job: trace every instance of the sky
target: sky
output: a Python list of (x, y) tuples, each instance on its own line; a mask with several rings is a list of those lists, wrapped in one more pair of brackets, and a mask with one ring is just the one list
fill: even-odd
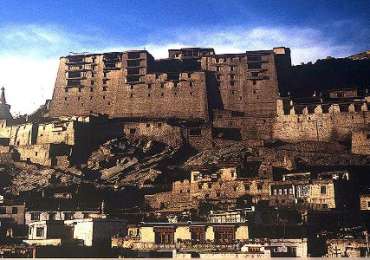
[(329, 56), (342, 57), (370, 49), (370, 0), (317, 0), (313, 1), (301, 0), (166, 0), (111, 0), (107, 1), (95, 0), (0, 0), (0, 86), (5, 86), (7, 101), (12, 106), (12, 114), (31, 113), (51, 97), (57, 72), (59, 57), (74, 52), (103, 52), (145, 48), (157, 58), (167, 58), (167, 49), (183, 47), (213, 47), (217, 53), (233, 53), (284, 46), (291, 48), (293, 64), (312, 61)]

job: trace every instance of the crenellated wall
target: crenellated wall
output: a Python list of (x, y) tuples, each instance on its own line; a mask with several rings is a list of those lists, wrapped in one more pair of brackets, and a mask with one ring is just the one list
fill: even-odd
[(286, 109), (284, 109), (284, 101), (280, 98), (277, 102), (277, 115), (275, 123), (273, 124), (272, 135), (273, 139), (277, 139), (289, 142), (306, 141), (350, 141), (352, 136), (353, 131), (364, 128), (370, 121), (367, 102), (348, 104), (323, 104), (300, 107), (290, 103), (290, 106)]

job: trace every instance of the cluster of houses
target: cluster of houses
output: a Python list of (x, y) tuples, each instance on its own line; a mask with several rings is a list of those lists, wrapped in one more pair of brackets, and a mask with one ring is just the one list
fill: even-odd
[[(94, 249), (104, 250), (110, 253), (102, 256), (115, 256), (136, 257), (140, 256), (185, 257), (238, 256), (257, 256), (276, 257), (320, 255), (364, 256), (369, 253), (365, 237), (344, 237), (336, 240), (328, 236), (321, 244), (322, 249), (317, 249), (309, 230), (310, 224), (330, 219), (334, 220), (338, 210), (344, 209), (352, 200), (350, 187), (351, 180), (349, 172), (343, 171), (317, 173), (313, 179), (313, 173), (284, 173), (279, 180), (254, 180), (238, 178), (238, 169), (229, 166), (209, 175), (196, 171), (191, 172), (189, 180), (177, 181), (173, 183), (173, 191), (146, 196), (146, 202), (152, 207), (148, 212), (161, 215), (163, 218), (152, 218), (129, 220), (125, 216), (115, 217), (105, 210), (104, 203), (99, 209), (34, 209), (21, 202), (9, 201), (0, 196), (0, 234), (1, 244), (13, 243), (13, 249), (22, 245), (27, 249), (33, 248), (32, 256), (48, 256), (43, 250), (52, 248), (64, 256), (62, 252), (74, 252), (63, 248), (75, 248), (84, 251)], [(226, 198), (229, 206), (236, 200), (246, 194), (250, 197), (239, 209), (236, 205), (228, 209), (214, 209), (207, 212), (206, 217), (184, 217), (184, 213), (190, 206), (199, 205), (205, 199), (217, 206)], [(361, 212), (368, 218), (370, 210), (370, 199), (368, 194), (364, 194), (357, 198)], [(301, 215), (295, 221), (292, 212), (284, 216), (283, 208), (292, 209), (291, 205)], [(177, 203), (178, 208), (170, 208)], [(0, 249), (0, 254), (6, 250)], [(261, 203), (266, 206), (261, 208)]]

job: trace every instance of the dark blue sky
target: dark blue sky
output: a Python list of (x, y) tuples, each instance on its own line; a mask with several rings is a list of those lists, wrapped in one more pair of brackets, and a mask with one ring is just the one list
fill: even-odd
[(121, 44), (143, 44), (154, 41), (167, 41), (177, 32), (186, 32), (188, 28), (200, 30), (234, 27), (241, 27), (249, 28), (258, 26), (271, 27), (283, 26), (306, 27), (314, 28), (343, 43), (356, 43), (359, 49), (369, 48), (370, 6), (370, 0), (329, 0), (325, 1), (319, 0), (274, 1), (248, 0), (241, 1), (225, 0), (202, 1), (156, 0), (135, 1), (113, 0), (106, 1), (96, 0), (66, 0), (62, 1), (50, 0), (2, 0), (0, 8), (0, 26), (20, 24), (56, 25), (69, 32), (85, 34), (90, 33), (102, 38), (107, 38)]
[(146, 48), (157, 58), (167, 57), (167, 48), (177, 48), (187, 46), (214, 47), (217, 53), (231, 53), (282, 46), (291, 47), (293, 64), (312, 61), (329, 56), (342, 57), (358, 52), (370, 49), (370, 0), (298, 0), (292, 1), (264, 0), (201, 0), (197, 1), (187, 0), (128, 0), (0, 0), (0, 85), (6, 86), (8, 102), (12, 105), (13, 112), (31, 112), (51, 96), (58, 66), (58, 58), (73, 52), (91, 52), (124, 51), (130, 49)]

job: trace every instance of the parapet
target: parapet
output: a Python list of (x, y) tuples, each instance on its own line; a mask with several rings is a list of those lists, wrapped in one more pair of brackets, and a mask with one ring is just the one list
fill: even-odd
[(310, 104), (295, 104), (292, 100), (281, 98), (277, 100), (277, 116), (290, 115), (295, 115), (326, 114), (347, 112), (352, 113), (363, 112), (368, 111), (368, 104), (366, 100), (352, 103), (332, 103)]

